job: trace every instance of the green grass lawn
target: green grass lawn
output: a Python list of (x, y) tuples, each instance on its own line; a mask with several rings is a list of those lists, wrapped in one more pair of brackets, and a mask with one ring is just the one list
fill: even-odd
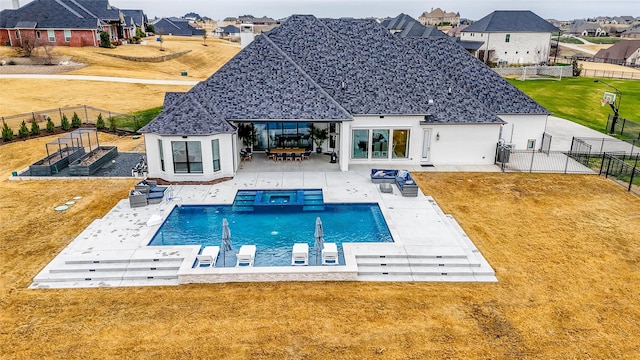
[[(567, 119), (605, 133), (608, 115), (614, 113), (609, 106), (601, 107), (601, 101), (604, 91), (615, 92), (602, 82), (595, 83), (593, 78), (566, 78), (559, 81), (536, 80), (528, 81), (520, 81), (508, 78), (510, 82), (550, 111), (555, 116)], [(640, 123), (640, 80), (624, 80), (606, 79), (605, 82), (619, 89), (622, 94), (619, 112), (621, 117)]]
[(616, 37), (581, 37), (585, 40), (596, 44), (612, 44), (617, 43), (617, 42), (622, 40), (622, 38)]

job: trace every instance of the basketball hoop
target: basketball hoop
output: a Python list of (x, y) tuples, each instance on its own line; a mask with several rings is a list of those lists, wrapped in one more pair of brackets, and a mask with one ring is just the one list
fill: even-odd
[(604, 98), (601, 101), (601, 106), (603, 107), (608, 104), (609, 104), (609, 100)]

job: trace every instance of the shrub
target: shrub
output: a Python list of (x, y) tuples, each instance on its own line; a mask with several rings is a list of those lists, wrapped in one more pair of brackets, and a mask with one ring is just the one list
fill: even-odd
[(61, 129), (68, 131), (70, 128), (69, 120), (68, 119), (66, 115), (67, 114), (63, 114), (61, 121)]
[(572, 64), (572, 72), (574, 77), (579, 77), (583, 69), (583, 68), (582, 64), (579, 65), (576, 59), (573, 59)]
[(13, 138), (13, 130), (10, 128), (8, 126), (5, 122), (2, 129), (2, 134), (1, 134), (3, 142), (4, 141), (11, 141)]
[(109, 117), (108, 120), (109, 126), (109, 130), (112, 132), (116, 132), (117, 128), (117, 122), (115, 118), (113, 117)]
[(82, 126), (82, 123), (79, 117), (76, 112), (74, 112), (72, 117), (71, 126), (74, 128), (78, 128)]
[(27, 126), (25, 121), (23, 120), (18, 131), (18, 136), (21, 138), (25, 138), (29, 136), (29, 130)]
[(40, 128), (38, 124), (35, 120), (36, 119), (32, 119), (31, 124), (30, 134), (33, 135), (39, 135), (40, 133)]
[(105, 122), (100, 112), (97, 118), (96, 124), (96, 128), (100, 130), (105, 129), (106, 125), (105, 126)]
[(16, 62), (13, 60), (9, 60), (7, 63), (7, 65), (16, 65)]
[(54, 132), (55, 130), (55, 125), (50, 117), (47, 117), (47, 119), (46, 128), (48, 132)]
[(100, 47), (107, 48), (111, 48), (111, 43), (109, 33), (103, 31), (101, 32), (100, 33)]

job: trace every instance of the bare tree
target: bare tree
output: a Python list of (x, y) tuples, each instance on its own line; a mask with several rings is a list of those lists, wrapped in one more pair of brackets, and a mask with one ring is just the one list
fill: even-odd
[(54, 51), (53, 53), (54, 47), (48, 44), (42, 43), (41, 43), (39, 47), (39, 48), (43, 50), (44, 54), (44, 60), (46, 65), (53, 65)]
[(545, 65), (548, 63), (549, 57), (549, 48), (544, 47), (539, 45), (535, 49), (535, 61), (536, 65)]
[(204, 28), (203, 39), (203, 46), (207, 46), (206, 43), (206, 41), (208, 37), (208, 33), (206, 28)]
[(38, 45), (34, 36), (23, 34), (21, 38), (20, 45), (19, 49), (18, 50), (21, 56), (27, 57), (31, 57), (33, 52), (37, 47)]

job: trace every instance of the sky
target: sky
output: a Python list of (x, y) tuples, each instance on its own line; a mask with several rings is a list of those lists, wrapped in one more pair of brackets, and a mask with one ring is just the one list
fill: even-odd
[[(110, 4), (122, 9), (142, 9), (151, 20), (155, 17), (182, 16), (191, 11), (216, 20), (248, 14), (258, 17), (266, 16), (276, 19), (285, 18), (293, 14), (312, 14), (318, 17), (352, 17), (356, 18), (377, 17), (394, 17), (402, 12), (416, 18), (422, 13), (438, 7), (447, 12), (459, 12), (461, 17), (476, 20), (481, 18), (495, 10), (530, 10), (545, 19), (552, 18), (560, 20), (567, 20), (601, 16), (640, 16), (640, 0), (510, 0), (436, 0), (432, 1), (418, 0), (226, 0), (110, 0)], [(0, 9), (12, 9), (12, 0), (0, 0)], [(19, 0), (22, 7), (32, 0)]]

